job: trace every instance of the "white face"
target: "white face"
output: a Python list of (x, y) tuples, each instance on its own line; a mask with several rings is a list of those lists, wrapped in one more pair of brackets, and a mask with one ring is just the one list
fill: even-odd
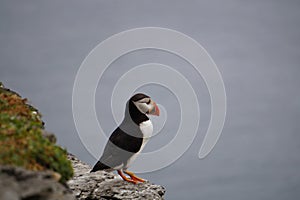
[(134, 102), (133, 102), (140, 112), (146, 114), (150, 111), (148, 110), (152, 110), (153, 108), (152, 100), (149, 98), (144, 98), (138, 101)]

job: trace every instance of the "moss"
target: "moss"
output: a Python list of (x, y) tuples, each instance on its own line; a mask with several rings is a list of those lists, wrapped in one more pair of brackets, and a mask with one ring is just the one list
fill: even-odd
[(21, 166), (30, 170), (44, 170), (49, 169), (61, 174), (61, 182), (65, 182), (73, 176), (73, 169), (70, 162), (67, 158), (67, 151), (52, 143), (47, 139), (42, 136), (42, 130), (44, 129), (43, 122), (41, 119), (41, 114), (33, 107), (27, 104), (27, 99), (23, 99), (16, 93), (5, 88), (0, 81), (0, 164), (5, 165), (10, 165)]

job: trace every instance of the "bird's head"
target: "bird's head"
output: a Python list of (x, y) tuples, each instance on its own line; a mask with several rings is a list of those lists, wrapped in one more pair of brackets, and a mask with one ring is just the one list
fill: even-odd
[(140, 93), (138, 93), (131, 97), (130, 99), (139, 111), (144, 114), (150, 115), (154, 115), (159, 116), (160, 112), (158, 107), (156, 103), (148, 96), (144, 94)]

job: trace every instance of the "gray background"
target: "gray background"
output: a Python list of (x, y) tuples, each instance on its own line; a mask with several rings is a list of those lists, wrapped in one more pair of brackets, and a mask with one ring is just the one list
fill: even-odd
[[(115, 127), (109, 106), (109, 93), (118, 77), (132, 66), (149, 62), (158, 62), (169, 65), (181, 71), (192, 83), (199, 97), (202, 118), (198, 135), (190, 149), (172, 165), (158, 171), (140, 175), (148, 180), (165, 186), (167, 190), (166, 199), (207, 199), (211, 200), (254, 199), (300, 199), (300, 133), (300, 95), (299, 91), (300, 53), (300, 2), (293, 0), (282, 1), (268, 0), (242, 1), (238, 0), (184, 1), (145, 1), (141, 0), (127, 1), (66, 0), (30, 1), (0, 0), (0, 80), (8, 87), (15, 90), (28, 99), (42, 112), (47, 129), (56, 133), (59, 143), (81, 159), (92, 165), (96, 160), (85, 149), (81, 143), (72, 118), (72, 88), (76, 73), (85, 56), (100, 42), (113, 34), (132, 28), (148, 26), (156, 26), (174, 29), (185, 33), (203, 45), (217, 64), (224, 79), (228, 101), (228, 110), (225, 127), (219, 142), (210, 155), (201, 161), (197, 156), (210, 115), (208, 94), (201, 78), (196, 76), (190, 66), (179, 58), (164, 52), (145, 50), (122, 57), (111, 66), (99, 84), (96, 97), (98, 118), (108, 135)], [(162, 146), (175, 135), (172, 131), (177, 129), (179, 114), (174, 111), (173, 118), (168, 118), (164, 131), (154, 138), (145, 150), (150, 151)], [(155, 86), (146, 86), (140, 89), (152, 95), (169, 110), (175, 109), (178, 103), (172, 94), (166, 89)]]

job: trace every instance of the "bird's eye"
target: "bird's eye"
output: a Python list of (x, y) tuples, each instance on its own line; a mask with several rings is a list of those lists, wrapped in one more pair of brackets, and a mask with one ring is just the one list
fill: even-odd
[(148, 99), (150, 100), (145, 103), (149, 105), (151, 101), (152, 100)]

